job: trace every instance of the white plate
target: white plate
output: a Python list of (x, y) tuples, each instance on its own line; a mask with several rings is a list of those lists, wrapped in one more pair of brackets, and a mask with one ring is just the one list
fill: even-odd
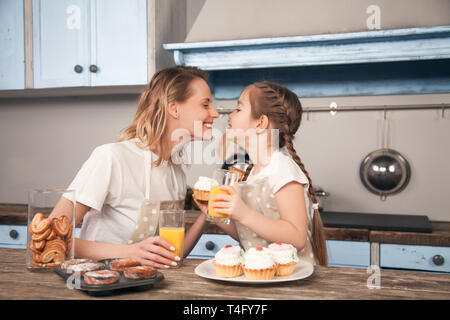
[(289, 276), (280, 277), (276, 276), (271, 280), (247, 280), (245, 275), (233, 278), (222, 278), (217, 276), (215, 269), (212, 263), (213, 259), (211, 259), (201, 263), (195, 268), (195, 272), (198, 276), (209, 279), (216, 280), (232, 282), (241, 283), (250, 283), (254, 284), (275, 283), (280, 282), (293, 281), (303, 279), (309, 277), (313, 273), (314, 269), (313, 265), (308, 262), (300, 260), (297, 264), (295, 268), (293, 273)]

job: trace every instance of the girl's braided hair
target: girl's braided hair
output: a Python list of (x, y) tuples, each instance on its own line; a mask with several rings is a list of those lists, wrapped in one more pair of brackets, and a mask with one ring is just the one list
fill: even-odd
[[(256, 119), (263, 115), (267, 116), (274, 129), (279, 129), (279, 147), (281, 148), (285, 146), (292, 158), (302, 170), (308, 179), (309, 183), (309, 196), (313, 203), (318, 203), (315, 193), (311, 178), (300, 158), (296, 152), (293, 143), (294, 136), (300, 125), (302, 117), (302, 106), (297, 96), (290, 90), (277, 84), (266, 81), (255, 83), (246, 88), (249, 92), (252, 116)], [(317, 258), (320, 265), (327, 265), (327, 253), (322, 221), (318, 209), (314, 209), (312, 237), (312, 245), (314, 253)], [(248, 177), (253, 165), (249, 165), (245, 174), (244, 179)]]

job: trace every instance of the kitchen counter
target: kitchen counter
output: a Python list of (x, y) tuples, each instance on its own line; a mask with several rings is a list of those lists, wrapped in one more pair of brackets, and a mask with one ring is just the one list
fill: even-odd
[[(415, 245), (446, 246), (450, 246), (450, 222), (431, 221), (433, 233), (406, 232), (390, 231), (377, 231), (365, 229), (353, 228), (336, 228), (324, 227), (325, 235), (327, 240), (361, 241), (383, 243), (393, 243)], [(0, 204), (0, 224), (19, 225), (27, 225), (27, 205), (19, 204)], [(200, 213), (200, 211), (192, 210), (187, 210), (186, 217), (186, 230), (192, 224)], [(224, 233), (221, 229), (214, 224), (210, 224), (207, 228), (206, 233)]]
[[(176, 300), (193, 299), (284, 299), (360, 299), (364, 300), (379, 299), (450, 299), (450, 279), (449, 275), (395, 270), (380, 270), (380, 289), (368, 289), (367, 284), (368, 278), (372, 275), (363, 269), (324, 267), (316, 266), (313, 275), (305, 279), (289, 282), (273, 284), (250, 285), (210, 280), (197, 276), (194, 272), (195, 267), (204, 260), (185, 260), (181, 268), (162, 271), (165, 279), (147, 291), (130, 291), (107, 297), (101, 299), (131, 299), (135, 300), (144, 299)], [(25, 260), (25, 251), (14, 249), (0, 249), (0, 299), (100, 299), (100, 297), (92, 297), (80, 291), (68, 289), (64, 280), (53, 272), (31, 272), (26, 269)]]

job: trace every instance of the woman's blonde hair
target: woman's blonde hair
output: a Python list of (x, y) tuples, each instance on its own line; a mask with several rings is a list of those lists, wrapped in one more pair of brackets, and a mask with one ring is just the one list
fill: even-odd
[[(310, 176), (300, 158), (295, 151), (293, 143), (294, 136), (300, 126), (302, 115), (302, 106), (297, 96), (290, 90), (277, 84), (266, 81), (255, 83), (247, 87), (249, 94), (252, 116), (256, 119), (263, 115), (266, 115), (274, 128), (279, 130), (279, 147), (286, 147), (293, 159), (305, 174), (309, 182), (309, 188), (308, 190), (309, 196), (313, 203), (318, 203)], [(313, 218), (312, 245), (314, 253), (317, 258), (320, 265), (327, 266), (327, 253), (322, 221), (318, 209), (315, 209)], [(248, 175), (252, 167), (252, 165), (247, 168), (246, 177)]]
[[(170, 150), (166, 150), (169, 146), (163, 140), (166, 129), (167, 119), (167, 104), (174, 102), (184, 102), (193, 94), (189, 84), (195, 79), (204, 79), (207, 83), (207, 74), (203, 71), (195, 67), (190, 67), (178, 66), (174, 67), (165, 68), (155, 73), (148, 85), (141, 95), (136, 114), (132, 123), (124, 132), (118, 140), (121, 141), (137, 138), (142, 143), (141, 147), (148, 147), (159, 151), (159, 157), (154, 163), (159, 166), (163, 161), (162, 156)], [(173, 163), (169, 158), (169, 165)]]

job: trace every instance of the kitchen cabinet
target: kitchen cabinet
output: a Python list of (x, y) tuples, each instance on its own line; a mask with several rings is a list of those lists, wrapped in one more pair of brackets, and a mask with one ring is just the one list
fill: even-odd
[[(27, 243), (27, 225), (0, 225), (0, 248), (26, 249)], [(81, 230), (81, 228), (75, 228), (75, 237), (78, 238)]]
[(192, 250), (187, 258), (190, 259), (209, 259), (214, 258), (215, 255), (219, 250), (227, 245), (239, 245), (239, 243), (231, 237), (227, 235), (223, 234), (203, 234), (199, 240), (196, 245)]
[(34, 88), (76, 87), (91, 86), (134, 85), (145, 85), (147, 81), (147, 0), (131, 0), (127, 1), (115, 0), (33, 0), (33, 54)]
[(385, 268), (407, 269), (429, 271), (446, 272), (450, 272), (450, 247), (429, 246), (396, 244), (390, 244), (382, 243), (380, 246), (380, 267)]
[(25, 66), (24, 21), (24, 6), (22, 1), (12, 0), (2, 0), (0, 3), (0, 84), (0, 90), (10, 90), (25, 89)]
[(329, 266), (343, 267), (366, 268), (371, 264), (370, 249), (370, 242), (351, 241), (331, 240), (326, 240), (327, 251), (328, 255), (328, 262)]

